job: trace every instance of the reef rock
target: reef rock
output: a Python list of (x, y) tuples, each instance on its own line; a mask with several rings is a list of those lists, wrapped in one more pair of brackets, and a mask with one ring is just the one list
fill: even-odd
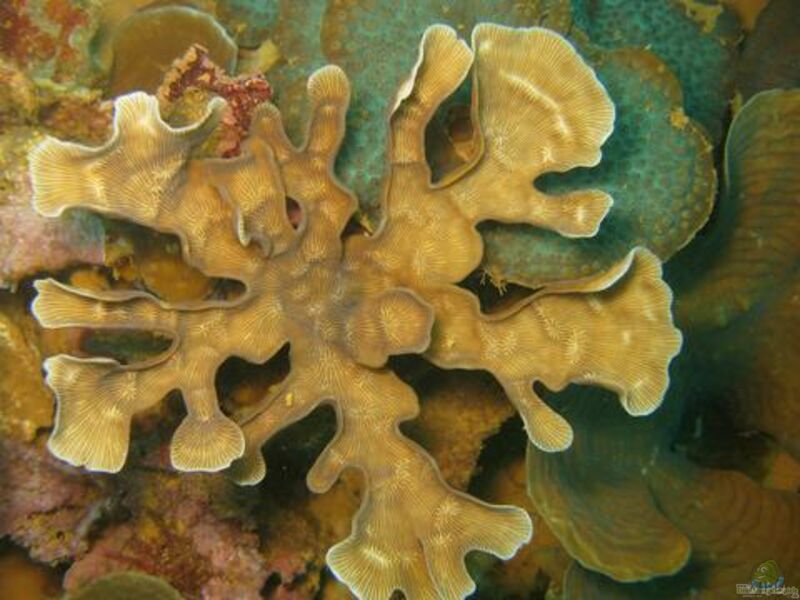
[(131, 512), (131, 518), (105, 527), (94, 539), (88, 551), (78, 556), (65, 575), (64, 585), (67, 590), (73, 590), (115, 572), (132, 568), (163, 577), (182, 593), (186, 599), (227, 599), (258, 600), (260, 590), (267, 578), (267, 570), (258, 551), (258, 536), (239, 517), (247, 512), (236, 506), (230, 482), (220, 477), (192, 475), (179, 478), (175, 475), (146, 469), (139, 469), (126, 477), (123, 486), (126, 492), (122, 504)]
[(42, 132), (34, 128), (21, 126), (11, 128), (0, 134), (0, 240), (0, 287), (13, 287), (22, 279), (43, 271), (55, 271), (76, 263), (101, 263), (103, 258), (102, 229), (97, 219), (81, 211), (75, 212), (68, 217), (59, 221), (37, 214), (31, 205), (32, 190), (28, 172), (27, 152), (43, 139)]

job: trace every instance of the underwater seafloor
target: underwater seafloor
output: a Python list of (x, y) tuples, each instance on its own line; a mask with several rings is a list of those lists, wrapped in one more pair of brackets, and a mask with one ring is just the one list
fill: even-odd
[(800, 597), (800, 4), (797, 0), (485, 0), (394, 2), (382, 0), (0, 0), (0, 600), (390, 598), (646, 599)]

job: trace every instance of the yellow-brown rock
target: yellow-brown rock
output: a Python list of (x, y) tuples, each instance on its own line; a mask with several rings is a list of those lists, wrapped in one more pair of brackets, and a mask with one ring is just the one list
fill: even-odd
[(513, 408), (506, 401), (500, 387), (484, 374), (456, 371), (443, 374), (436, 370), (420, 384), (425, 388), (420, 393), (421, 408), (419, 418), (409, 424), (407, 432), (431, 453), (437, 464), (445, 481), (457, 489), (465, 490), (476, 470), (478, 460), (486, 439), (497, 433), (503, 423), (514, 414)]
[(9, 294), (1, 294), (0, 299), (0, 436), (9, 437), (29, 441), (35, 437), (37, 429), (52, 425), (52, 397), (46, 387), (42, 385), (40, 374), (41, 354), (39, 347), (32, 341), (36, 334), (36, 325), (25, 310), (24, 302)]

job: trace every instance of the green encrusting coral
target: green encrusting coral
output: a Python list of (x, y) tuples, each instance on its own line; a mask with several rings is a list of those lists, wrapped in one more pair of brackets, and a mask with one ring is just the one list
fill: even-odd
[(550, 194), (563, 194), (576, 189), (596, 188), (608, 192), (615, 201), (597, 235), (591, 238), (569, 239), (530, 226), (486, 224), (481, 228), (485, 243), (484, 268), (511, 281), (533, 287), (558, 279), (580, 277), (606, 269), (637, 245), (648, 247), (665, 260), (690, 241), (707, 219), (713, 205), (716, 183), (711, 145), (695, 124), (683, 112), (680, 85), (663, 62), (647, 51), (634, 49), (607, 51), (592, 47), (588, 57), (616, 104), (615, 131), (603, 147), (603, 159), (597, 167), (575, 169), (564, 174), (547, 174), (536, 181), (536, 187)]
[(724, 116), (733, 93), (733, 85), (735, 74), (736, 46), (742, 36), (738, 20), (732, 11), (715, 0), (666, 0), (655, 2), (633, 2), (625, 0), (605, 0), (601, 2), (589, 0), (571, 0), (575, 25), (587, 33), (593, 43), (608, 49), (627, 47), (647, 48), (658, 54), (675, 73), (684, 89), (686, 112), (702, 124), (716, 143), (722, 138)]
[[(219, 3), (217, 8), (219, 20), (224, 23), (240, 48), (253, 48), (258, 46), (268, 37), (275, 34), (276, 30), (282, 29), (278, 20), (279, 14), (279, 0), (227, 0)], [(302, 4), (311, 4), (307, 2)]]
[[(557, 12), (557, 0), (536, 0), (523, 4), (512, 0), (471, 0), (452, 2), (425, 1), (398, 4), (382, 3), (378, 6), (364, 2), (331, 4), (326, 12), (322, 33), (322, 48), (327, 59), (342, 66), (347, 72), (353, 74), (353, 105), (348, 116), (348, 132), (336, 166), (343, 179), (357, 192), (362, 208), (375, 212), (381, 197), (380, 180), (385, 161), (383, 153), (375, 152), (375, 148), (384, 148), (387, 140), (383, 125), (389, 113), (392, 95), (405, 76), (414, 66), (414, 58), (406, 49), (416, 46), (424, 30), (432, 23), (447, 23), (466, 37), (478, 22), (487, 21), (509, 26), (530, 26), (544, 20), (549, 28), (562, 31), (566, 23), (564, 7)], [(381, 68), (373, 68), (376, 52), (380, 54)]]

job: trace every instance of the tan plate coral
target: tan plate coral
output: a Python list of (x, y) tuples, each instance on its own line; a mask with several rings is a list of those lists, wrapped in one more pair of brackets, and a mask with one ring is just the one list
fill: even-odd
[[(171, 441), (172, 464), (180, 470), (221, 470), (232, 464), (235, 478), (252, 485), (266, 474), (260, 447), (274, 434), (326, 402), (334, 405), (340, 430), (308, 474), (309, 488), (324, 493), (348, 466), (364, 472), (366, 492), (349, 537), (328, 551), (330, 568), (361, 598), (387, 598), (397, 589), (412, 598), (460, 598), (475, 589), (462, 560), (472, 549), (509, 557), (531, 536), (531, 520), (520, 508), (489, 505), (447, 487), (428, 453), (399, 433), (398, 423), (415, 417), (419, 408), (415, 392), (385, 365), (390, 354), (421, 353), (440, 367), (481, 369), (493, 373), (521, 415), (533, 444), (550, 451), (568, 447), (573, 437), (570, 425), (536, 396), (534, 381), (558, 390), (575, 381), (612, 389), (630, 414), (647, 414), (659, 406), (668, 382), (667, 367), (682, 340), (670, 316), (671, 293), (661, 279), (660, 262), (641, 248), (606, 272), (588, 279), (554, 283), (495, 315), (482, 314), (476, 297), (456, 285), (480, 264), (483, 244), (475, 225), (487, 219), (529, 223), (570, 236), (593, 236), (613, 200), (598, 189), (552, 198), (535, 191), (531, 182), (541, 173), (597, 164), (601, 145), (613, 129), (614, 107), (595, 75), (566, 40), (548, 30), (479, 25), (473, 32), (472, 49), (444, 25), (426, 30), (416, 66), (395, 97), (391, 118), (383, 223), (374, 235), (341, 237), (357, 200), (335, 180), (332, 167), (343, 136), (350, 87), (344, 73), (333, 65), (318, 70), (307, 81), (312, 114), (305, 143), (298, 149), (286, 139), (277, 108), (266, 104), (254, 118), (252, 133), (236, 159), (192, 159), (191, 152), (214, 128), (225, 103), (214, 100), (200, 122), (177, 130), (162, 122), (155, 98), (139, 93), (117, 98), (113, 136), (104, 146), (94, 148), (48, 139), (31, 156), (36, 209), (50, 217), (79, 206), (180, 236), (185, 260), (210, 276), (237, 279), (246, 292), (231, 300), (171, 304), (136, 291), (92, 293), (50, 280), (38, 281), (34, 312), (44, 326), (156, 330), (173, 338), (171, 350), (148, 362), (123, 366), (111, 359), (56, 356), (46, 362), (49, 383), (59, 397), (56, 424), (48, 446), (61, 458), (93, 470), (118, 471), (126, 459), (131, 416), (180, 389), (188, 414)], [(424, 152), (425, 127), (439, 104), (461, 84), (474, 62), (473, 118), (480, 127), (484, 146), (478, 159), (432, 186)], [(231, 355), (263, 363), (289, 342), (291, 373), (267, 398), (233, 420), (220, 411), (213, 383), (218, 366)], [(297, 229), (287, 216), (287, 197), (299, 204), (303, 216)]]

